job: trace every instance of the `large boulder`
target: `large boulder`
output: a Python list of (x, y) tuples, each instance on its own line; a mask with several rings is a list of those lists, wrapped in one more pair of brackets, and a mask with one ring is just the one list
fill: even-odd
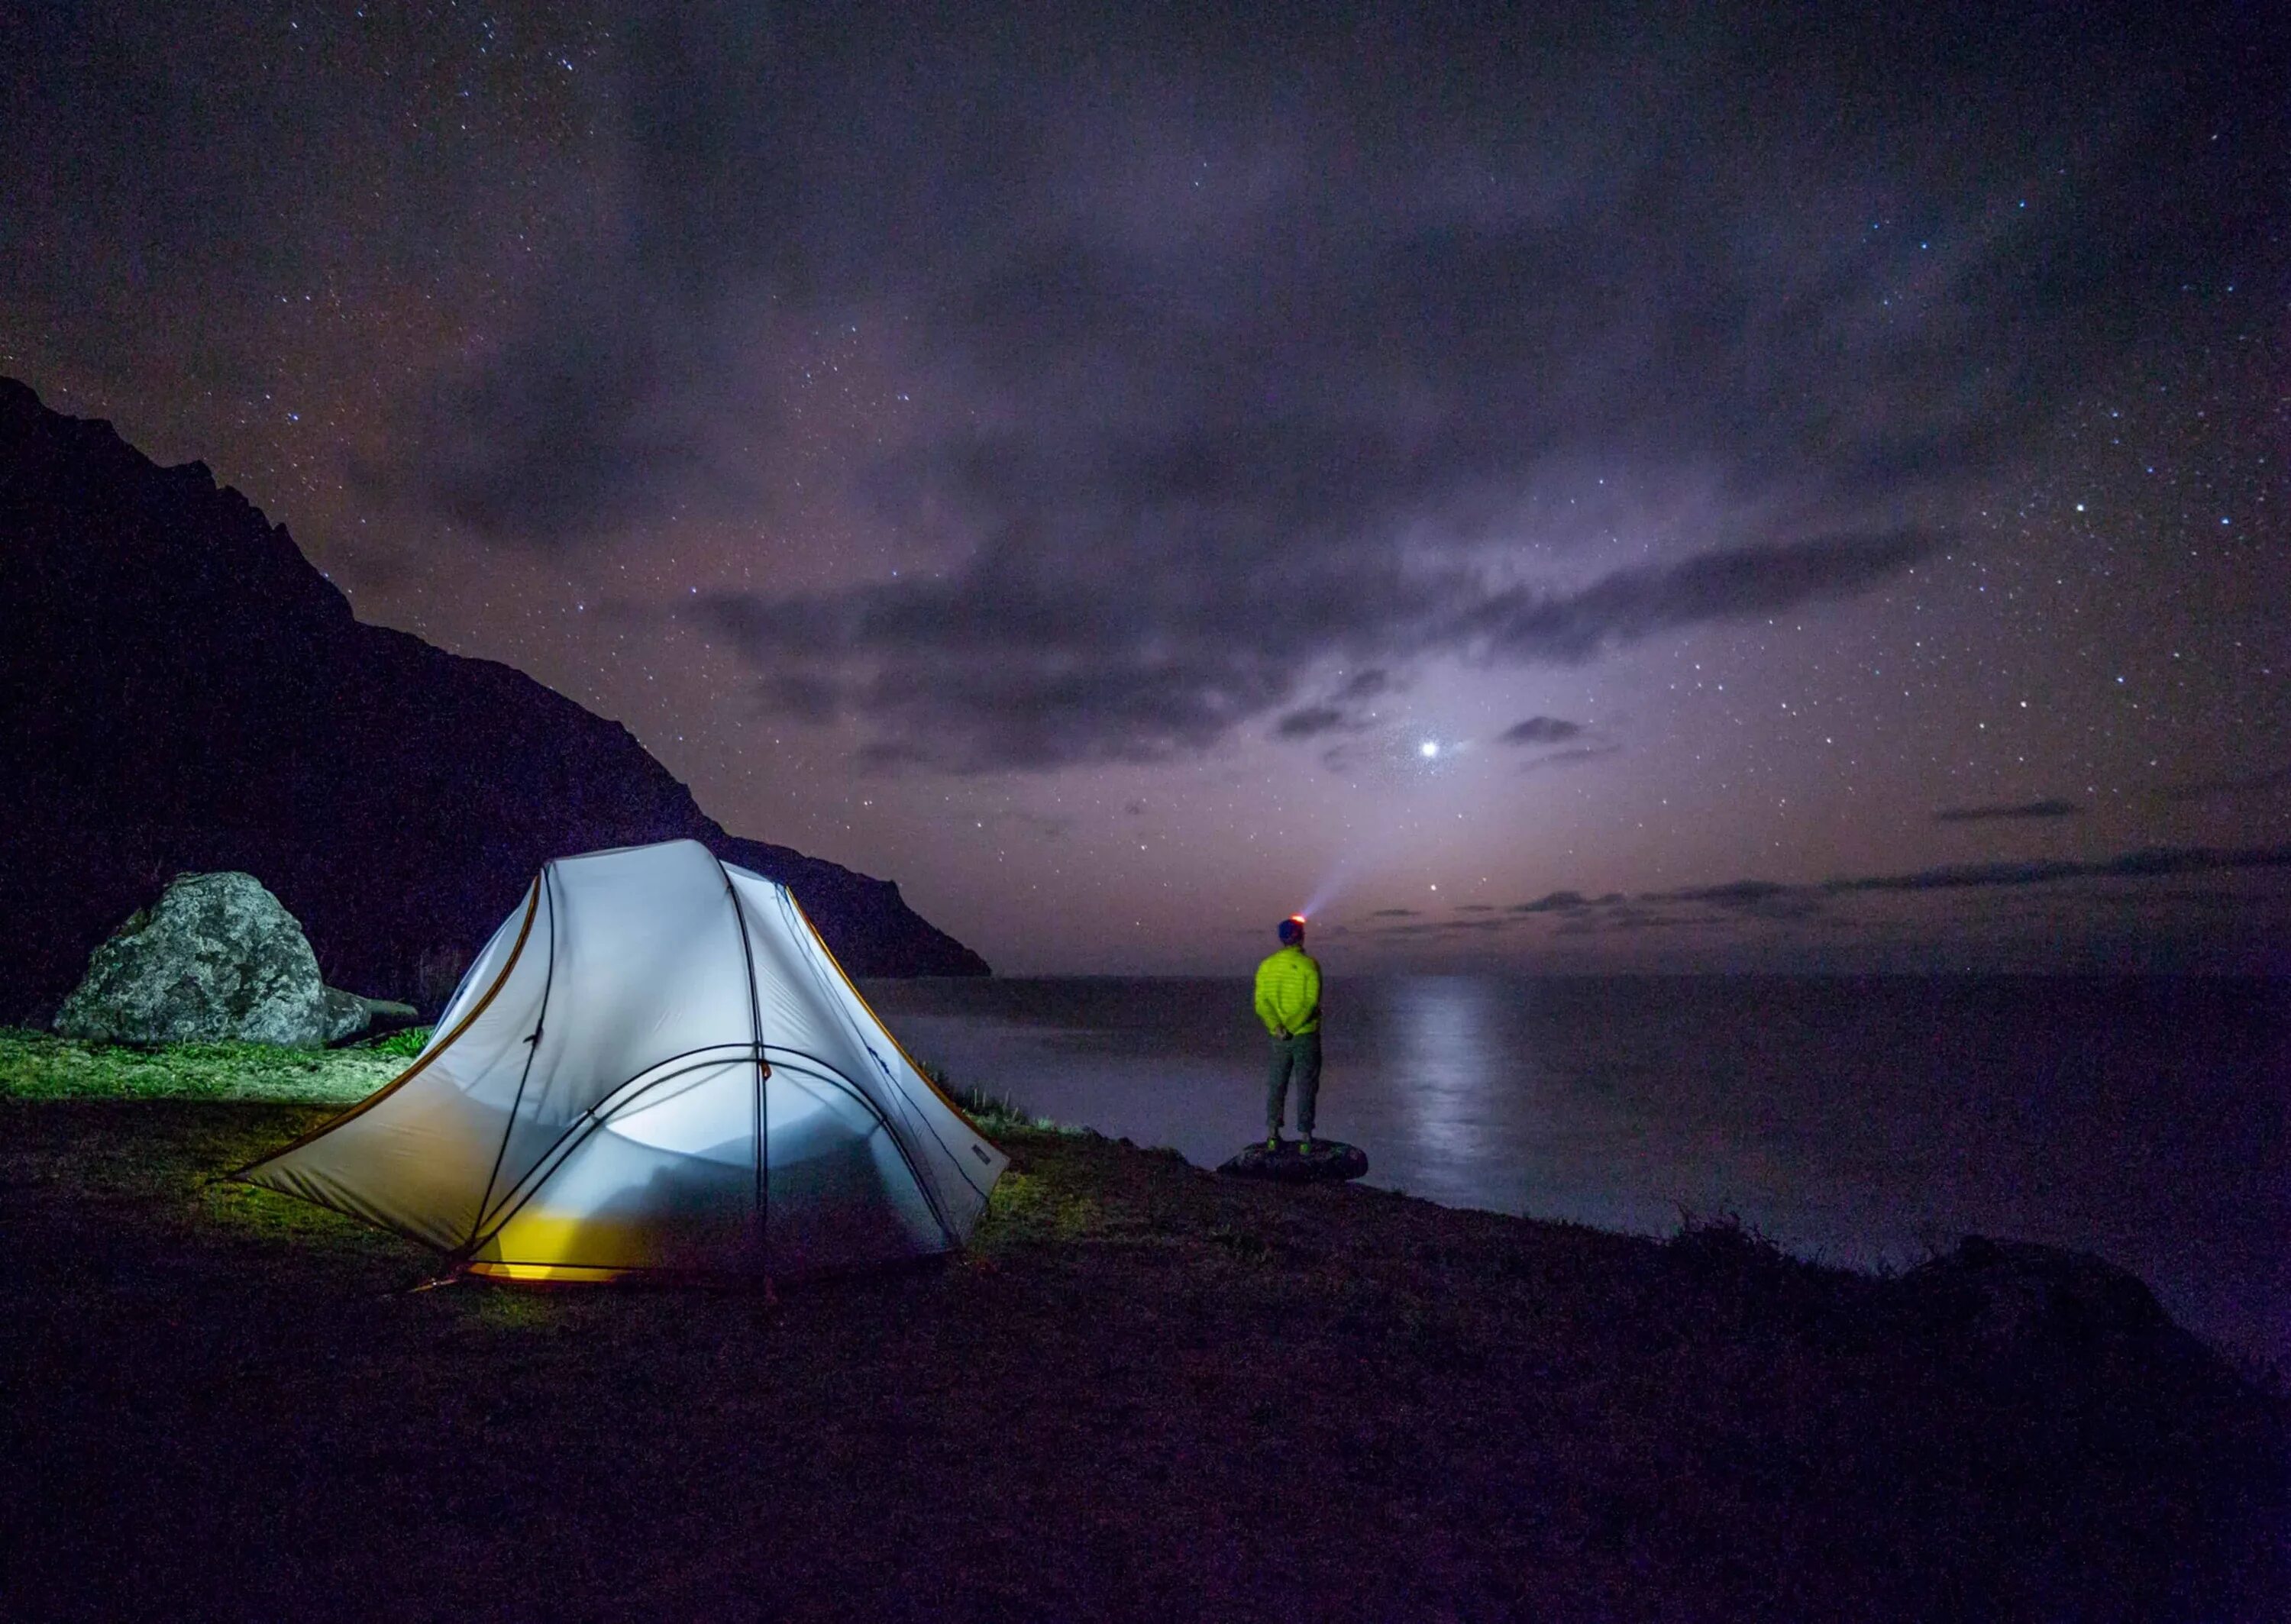
[(260, 881), (246, 872), (225, 872), (178, 875), (154, 905), (135, 914), (93, 953), (85, 977), (56, 1013), (54, 1026), (63, 1035), (105, 1041), (149, 1044), (239, 1041), (301, 1048), (318, 1048), (360, 1032), (375, 1013), (368, 1001), (324, 985), (316, 956), (297, 921)]

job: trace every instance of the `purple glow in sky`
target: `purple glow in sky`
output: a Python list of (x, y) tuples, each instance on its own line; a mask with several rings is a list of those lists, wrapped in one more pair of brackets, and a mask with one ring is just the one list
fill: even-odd
[(193, 29), (173, 7), (40, 8), (0, 26), (0, 367), (167, 460), (203, 457), (292, 531), (366, 617), (516, 665), (631, 728), (727, 827), (898, 879), (915, 905), (1009, 972), (1238, 968), (1300, 906), (1332, 963), (1615, 967), (2272, 966), (2291, 919), (2291, 594), (2284, 591), (2291, 141), (2284, 19), (2263, 8), (1788, 8), (1363, 9), (1244, 19), (1220, 8), (225, 5)]

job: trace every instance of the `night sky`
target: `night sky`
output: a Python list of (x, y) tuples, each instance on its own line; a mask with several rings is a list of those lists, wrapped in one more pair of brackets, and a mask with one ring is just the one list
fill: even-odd
[(516, 666), (631, 729), (727, 828), (896, 879), (917, 908), (1010, 972), (1245, 969), (1298, 906), (1331, 968), (2291, 968), (2291, 7), (2246, 6), (1466, 8), (867, 6), (228, 4), (32, 5), (0, 20), (0, 368), (168, 462), (201, 457), (291, 531), (366, 618)]

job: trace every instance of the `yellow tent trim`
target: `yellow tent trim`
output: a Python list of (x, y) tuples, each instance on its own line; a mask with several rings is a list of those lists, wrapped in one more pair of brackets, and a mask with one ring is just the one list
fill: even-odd
[(920, 1079), (975, 1135), (991, 1146), (994, 1142), (979, 1129), (977, 1125), (916, 1060), (882, 1019), (853, 981), (795, 896), (792, 887), (786, 891), (790, 902), (819, 944), (822, 951), (841, 980)]

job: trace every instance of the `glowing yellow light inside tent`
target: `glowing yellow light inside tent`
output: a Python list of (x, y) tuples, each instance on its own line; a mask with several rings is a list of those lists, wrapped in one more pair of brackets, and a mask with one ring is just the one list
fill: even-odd
[[(687, 1066), (603, 1119), (474, 1256), (470, 1273), (518, 1281), (606, 1281), (639, 1270), (678, 1269), (705, 1272), (740, 1254), (742, 1237), (754, 1214), (755, 1148), (747, 1102), (754, 1084), (754, 1063), (742, 1060)], [(772, 1089), (767, 1104), (768, 1131), (783, 1144), (801, 1142), (826, 1113), (821, 1098), (803, 1088)]]

